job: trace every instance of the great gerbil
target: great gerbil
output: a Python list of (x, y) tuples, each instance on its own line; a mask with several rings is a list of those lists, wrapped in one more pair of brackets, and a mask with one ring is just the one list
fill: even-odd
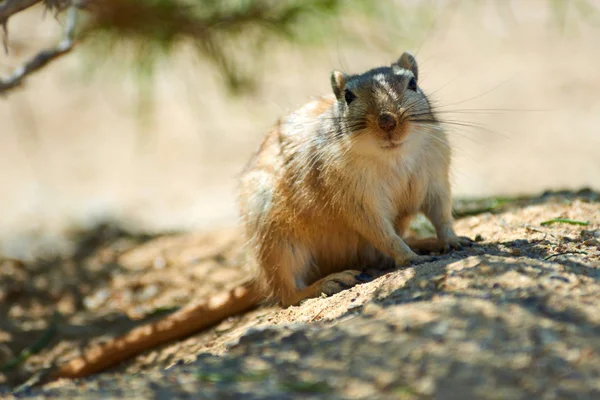
[(280, 121), (264, 140), (260, 149), (243, 174), (240, 195), (241, 208), (252, 262), (260, 273), (259, 279), (264, 293), (277, 299), (284, 306), (296, 304), (303, 299), (323, 294), (331, 294), (358, 282), (359, 268), (393, 260), (399, 267), (419, 258), (402, 238), (411, 218), (422, 211), (431, 221), (436, 229), (440, 247), (459, 247), (462, 239), (455, 234), (452, 225), (449, 171), (451, 152), (446, 136), (431, 109), (428, 99), (418, 85), (418, 67), (413, 55), (405, 53), (389, 67), (380, 67), (359, 75), (348, 76), (340, 71), (332, 72), (331, 81), (334, 96), (324, 97), (306, 105)]
[(434, 224), (438, 238), (428, 241), (428, 247), (443, 249), (460, 247), (467, 239), (457, 237), (452, 226), (449, 168), (451, 153), (447, 138), (431, 108), (429, 101), (418, 85), (418, 66), (412, 54), (404, 53), (392, 66), (376, 68), (359, 75), (347, 75), (336, 70), (331, 74), (332, 95), (313, 101), (278, 122), (267, 135), (255, 156), (251, 159), (242, 175), (239, 197), (243, 222), (248, 241), (248, 259), (256, 273), (247, 284), (217, 298), (207, 299), (199, 305), (191, 305), (155, 323), (140, 327), (102, 346), (96, 347), (57, 370), (51, 377), (80, 377), (99, 371), (158, 344), (186, 336), (212, 325), (229, 316), (250, 309), (263, 300), (276, 300), (283, 306), (295, 305), (304, 299), (325, 294), (330, 295), (361, 281), (360, 269), (393, 264), (404, 266), (420, 259), (403, 238), (410, 219), (420, 211)]

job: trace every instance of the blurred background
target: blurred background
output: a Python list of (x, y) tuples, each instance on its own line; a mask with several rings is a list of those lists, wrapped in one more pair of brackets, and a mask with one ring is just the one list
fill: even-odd
[[(482, 0), (306, 1), (199, 1), (189, 15), (176, 12), (173, 1), (141, 0), (121, 4), (145, 4), (139, 10), (132, 6), (117, 13), (100, 13), (83, 21), (83, 34), (72, 52), (49, 64), (0, 99), (0, 255), (28, 259), (46, 251), (59, 252), (69, 249), (65, 234), (110, 220), (132, 230), (150, 232), (209, 229), (237, 224), (236, 191), (237, 176), (275, 120), (318, 95), (330, 93), (329, 74), (335, 68), (354, 74), (379, 65), (388, 65), (407, 49), (415, 54), (420, 65), (420, 84), (440, 108), (455, 150), (453, 169), (454, 194), (459, 197), (533, 194), (552, 189), (600, 188), (600, 1), (584, 0)], [(41, 49), (59, 42), (66, 18), (39, 5), (13, 16), (8, 22), (8, 54), (0, 54), (0, 76), (4, 77)], [(196, 30), (192, 16), (209, 20), (219, 17), (221, 22)]]

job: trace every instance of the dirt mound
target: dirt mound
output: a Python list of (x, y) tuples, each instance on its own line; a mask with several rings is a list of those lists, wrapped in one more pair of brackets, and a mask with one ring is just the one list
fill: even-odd
[[(382, 271), (374, 280), (328, 298), (312, 299), (289, 309), (265, 308), (223, 322), (213, 329), (145, 353), (111, 371), (78, 381), (61, 381), (25, 391), (22, 395), (77, 398), (145, 397), (178, 398), (414, 398), (435, 395), (440, 398), (600, 398), (600, 195), (589, 191), (575, 193), (555, 193), (527, 199), (488, 199), (484, 202), (461, 202), (456, 227), (459, 234), (479, 238), (475, 247), (440, 256), (435, 262), (395, 271)], [(177, 234), (155, 237), (129, 235), (108, 225), (79, 236), (79, 245), (73, 254), (28, 265), (12, 260), (3, 261), (0, 277), (0, 364), (12, 361), (23, 349), (36, 343), (44, 349), (4, 372), (0, 392), (9, 396), (10, 387), (53, 361), (71, 358), (86, 344), (103, 341), (140, 323), (200, 297), (228, 288), (244, 279), (243, 241), (237, 229), (199, 234)], [(41, 346), (40, 342), (51, 327), (56, 333)]]

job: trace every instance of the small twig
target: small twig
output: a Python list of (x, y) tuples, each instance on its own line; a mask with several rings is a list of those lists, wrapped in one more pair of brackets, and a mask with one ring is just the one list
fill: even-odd
[(7, 24), (8, 20), (6, 19), (2, 21), (0, 21), (0, 23), (2, 26), (2, 41), (5, 52), (8, 56), (8, 31)]
[(323, 312), (324, 312), (327, 307), (325, 304), (313, 317), (312, 317), (310, 321), (313, 322), (319, 317), (320, 317)]
[(585, 255), (589, 254), (587, 252), (579, 251), (566, 251), (568, 252), (564, 252), (551, 255), (544, 258), (545, 261), (558, 256), (572, 254), (581, 254)]
[(557, 218), (549, 220), (540, 223), (541, 226), (545, 226), (550, 225), (556, 223), (564, 223), (574, 225), (579, 225), (586, 226), (590, 224), (590, 222), (588, 221), (581, 221), (563, 218)]
[(11, 75), (5, 80), (0, 79), (0, 94), (21, 85), (26, 76), (38, 70), (53, 60), (69, 52), (74, 46), (74, 35), (77, 19), (77, 15), (78, 11), (76, 6), (70, 6), (67, 12), (66, 25), (63, 40), (54, 48), (41, 51), (23, 65), (15, 69)]

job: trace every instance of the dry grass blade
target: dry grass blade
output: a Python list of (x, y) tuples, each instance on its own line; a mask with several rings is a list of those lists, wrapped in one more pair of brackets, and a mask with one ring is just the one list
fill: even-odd
[(555, 218), (550, 220), (544, 221), (539, 224), (542, 226), (547, 226), (556, 223), (563, 223), (573, 225), (579, 225), (586, 226), (590, 224), (588, 221), (581, 221), (563, 218)]
[(29, 347), (22, 350), (19, 355), (10, 360), (0, 367), (0, 371), (5, 372), (13, 369), (27, 360), (30, 356), (38, 353), (47, 346), (56, 334), (58, 322), (59, 313), (54, 311), (50, 324), (39, 339)]
[(544, 262), (545, 261), (552, 259), (552, 258), (564, 255), (574, 255), (578, 254), (585, 255), (589, 254), (587, 252), (579, 251), (566, 251), (568, 252), (563, 252), (555, 254), (553, 254), (544, 258)]

